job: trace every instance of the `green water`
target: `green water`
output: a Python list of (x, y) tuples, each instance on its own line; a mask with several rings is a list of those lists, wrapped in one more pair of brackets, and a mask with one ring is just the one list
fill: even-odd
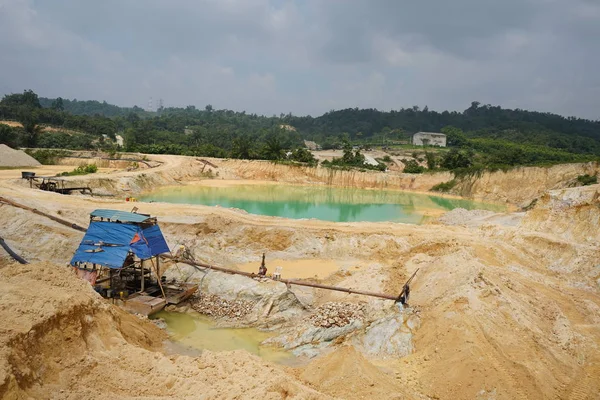
[(503, 206), (424, 194), (387, 190), (373, 190), (319, 186), (271, 185), (236, 185), (224, 187), (215, 187), (198, 185), (175, 187), (165, 187), (142, 196), (139, 200), (175, 203), (198, 204), (241, 209), (253, 214), (299, 219), (315, 219), (339, 222), (357, 222), (368, 221), (372, 222), (389, 221), (417, 224), (423, 223), (427, 219), (426, 214), (433, 214), (458, 208), (503, 211)]
[(195, 314), (161, 311), (155, 314), (152, 318), (160, 318), (165, 321), (171, 340), (183, 346), (198, 350), (227, 351), (242, 349), (257, 355), (266, 360), (281, 363), (290, 363), (294, 360), (292, 354), (280, 349), (261, 346), (260, 343), (272, 335), (253, 328), (234, 329), (230, 328), (216, 328), (214, 321), (207, 317), (200, 314)]

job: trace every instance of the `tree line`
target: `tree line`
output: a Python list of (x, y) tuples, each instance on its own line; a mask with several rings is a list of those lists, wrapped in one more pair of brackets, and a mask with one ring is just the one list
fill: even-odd
[[(123, 150), (159, 154), (169, 154), (275, 160), (290, 157), (306, 163), (307, 153), (301, 151), (304, 139), (315, 141), (324, 148), (347, 148), (348, 144), (367, 146), (406, 143), (416, 131), (446, 132), (454, 161), (448, 159), (443, 168), (453, 169), (483, 165), (525, 165), (590, 160), (600, 156), (600, 121), (596, 121), (517, 109), (513, 110), (474, 102), (463, 112), (439, 112), (416, 106), (389, 111), (354, 108), (329, 112), (317, 117), (286, 114), (267, 116), (228, 110), (216, 110), (210, 105), (198, 110), (195, 106), (162, 108), (154, 112), (145, 111), (139, 107), (120, 107), (104, 102), (41, 98), (30, 89), (20, 93), (6, 95), (0, 102), (0, 120), (15, 120), (21, 122), (23, 128), (12, 128), (0, 124), (0, 142), (15, 146), (73, 149), (115, 149), (115, 138), (117, 134), (124, 138)], [(362, 156), (345, 152), (348, 165), (360, 164)], [(42, 135), (41, 125), (52, 125), (57, 132)], [(432, 164), (442, 167), (441, 161)]]

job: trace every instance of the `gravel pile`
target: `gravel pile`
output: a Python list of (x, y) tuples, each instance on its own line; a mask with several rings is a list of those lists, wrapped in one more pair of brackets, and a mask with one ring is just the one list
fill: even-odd
[(0, 167), (16, 167), (39, 166), (40, 164), (38, 161), (24, 152), (19, 150), (15, 150), (3, 144), (0, 144)]
[(255, 304), (242, 300), (237, 300), (231, 301), (225, 300), (215, 295), (199, 293), (193, 297), (190, 302), (191, 307), (197, 312), (203, 314), (216, 318), (225, 318), (237, 320), (241, 320), (251, 312)]
[(352, 320), (363, 319), (364, 317), (364, 306), (350, 303), (331, 302), (320, 306), (314, 312), (308, 319), (314, 326), (327, 328), (334, 327), (341, 327), (349, 324)]

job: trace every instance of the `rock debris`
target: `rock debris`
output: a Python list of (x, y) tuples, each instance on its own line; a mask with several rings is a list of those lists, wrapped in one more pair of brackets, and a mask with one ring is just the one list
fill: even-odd
[(194, 295), (190, 302), (191, 307), (197, 312), (216, 318), (225, 318), (237, 320), (240, 320), (247, 316), (255, 306), (252, 302), (237, 299), (232, 301), (226, 300), (218, 296), (210, 294), (201, 293)]
[(338, 302), (329, 302), (318, 307), (313, 314), (308, 317), (309, 320), (314, 326), (327, 328), (334, 327), (342, 327), (348, 324), (353, 320), (362, 319), (364, 318), (364, 305)]

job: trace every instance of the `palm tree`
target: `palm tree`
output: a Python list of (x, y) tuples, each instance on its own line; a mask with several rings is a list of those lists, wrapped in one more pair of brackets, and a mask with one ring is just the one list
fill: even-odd
[(29, 147), (35, 147), (37, 144), (39, 135), (43, 132), (44, 128), (38, 124), (38, 118), (36, 113), (30, 110), (25, 110), (27, 111), (22, 112), (19, 119), (22, 125), (25, 132), (26, 144)]

